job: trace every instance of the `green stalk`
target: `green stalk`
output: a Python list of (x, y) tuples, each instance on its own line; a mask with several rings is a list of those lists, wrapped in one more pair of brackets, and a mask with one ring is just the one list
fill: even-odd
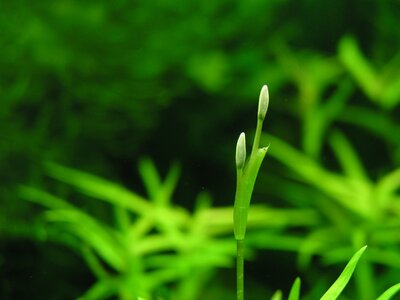
[(263, 121), (265, 117), (268, 108), (269, 100), (268, 90), (267, 86), (263, 86), (260, 94), (258, 110), (257, 124), (255, 136), (250, 157), (246, 163), (246, 147), (245, 134), (241, 133), (238, 140), (236, 150), (236, 158), (237, 180), (233, 218), (234, 224), (234, 235), (237, 242), (237, 270), (236, 274), (237, 278), (237, 300), (244, 300), (244, 241), (246, 230), (248, 210), (256, 179), (262, 162), (269, 147), (259, 148), (259, 143), (262, 130)]
[(237, 265), (236, 263), (237, 272), (236, 277), (237, 275), (237, 300), (243, 300), (244, 298), (244, 240), (237, 240)]
[(263, 120), (258, 119), (257, 121), (257, 125), (254, 139), (253, 144), (251, 155), (255, 155), (255, 154), (259, 148), (259, 143), (261, 135), (262, 130)]

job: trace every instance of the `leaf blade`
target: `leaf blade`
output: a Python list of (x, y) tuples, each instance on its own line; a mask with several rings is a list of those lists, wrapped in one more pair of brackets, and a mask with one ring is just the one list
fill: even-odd
[(377, 298), (377, 300), (388, 300), (392, 298), (400, 289), (400, 283), (399, 283), (395, 285), (386, 290), (382, 295)]
[(335, 300), (341, 293), (349, 281), (361, 256), (365, 250), (367, 246), (364, 246), (364, 247), (357, 251), (350, 260), (338, 278), (321, 298), (321, 300)]
[(301, 281), (299, 277), (297, 277), (294, 282), (291, 288), (289, 295), (288, 300), (298, 300), (300, 299), (300, 295)]

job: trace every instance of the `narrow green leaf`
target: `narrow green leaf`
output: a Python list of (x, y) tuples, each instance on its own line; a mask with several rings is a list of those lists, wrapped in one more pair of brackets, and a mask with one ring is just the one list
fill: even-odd
[(151, 212), (152, 208), (150, 204), (144, 199), (138, 195), (119, 185), (104, 179), (84, 172), (72, 169), (55, 164), (51, 163), (46, 164), (49, 175), (63, 182), (71, 185), (78, 189), (85, 194), (94, 198), (108, 202), (112, 204), (122, 206), (140, 214), (146, 214)]
[(333, 132), (329, 139), (329, 141), (336, 157), (345, 173), (350, 177), (357, 179), (364, 180), (368, 179), (366, 172), (357, 154), (348, 140), (343, 133), (337, 130)]
[(116, 281), (108, 279), (109, 280), (102, 280), (98, 281), (91, 287), (85, 292), (86, 293), (77, 299), (79, 300), (91, 300), (95, 299), (98, 300), (107, 299), (112, 296), (117, 294), (118, 286)]
[(264, 147), (259, 149), (252, 153), (242, 175), (238, 177), (237, 189), (235, 194), (234, 215), (234, 231), (235, 239), (239, 240), (244, 238), (245, 234), (249, 207), (254, 187), (261, 164), (263, 160), (268, 149), (268, 147)]
[(75, 207), (62, 199), (43, 191), (42, 190), (27, 186), (21, 186), (18, 191), (22, 199), (36, 203), (48, 208), (59, 209), (71, 209)]
[(157, 204), (164, 205), (164, 206), (168, 204), (171, 200), (173, 193), (177, 185), (179, 179), (180, 173), (180, 165), (176, 163), (171, 166), (171, 167), (164, 181), (161, 185), (159, 191), (158, 189), (156, 197), (154, 200)]
[(301, 281), (299, 277), (297, 277), (294, 282), (291, 288), (289, 295), (288, 300), (298, 300), (300, 299), (300, 295)]
[(173, 193), (175, 189), (179, 178), (180, 172), (180, 168), (179, 164), (175, 163), (172, 165), (168, 173), (164, 182), (162, 182), (161, 178), (154, 164), (151, 160), (146, 158), (147, 159), (142, 159), (139, 163), (139, 171), (140, 173), (147, 191), (147, 193), (150, 199), (159, 204), (165, 205), (170, 201)]
[(365, 246), (355, 253), (346, 266), (343, 271), (338, 278), (321, 298), (321, 300), (335, 300), (341, 293), (349, 281), (361, 256), (365, 250), (367, 246)]
[(387, 290), (380, 296), (376, 299), (379, 300), (388, 300), (392, 298), (400, 289), (400, 283), (397, 284), (391, 287)]
[(281, 290), (277, 290), (273, 295), (271, 298), (271, 300), (282, 300), (282, 292)]
[(385, 175), (384, 177), (380, 179), (376, 187), (376, 192), (375, 190), (376, 197), (381, 205), (384, 206), (388, 204), (392, 199), (392, 195), (394, 195), (396, 191), (396, 190), (400, 188), (400, 168), (398, 168), (393, 171)]
[(161, 179), (159, 174), (152, 160), (148, 158), (144, 158), (139, 161), (139, 165), (138, 167), (139, 171), (147, 192), (149, 198), (153, 199), (157, 197), (157, 192), (159, 189), (161, 185)]
[(321, 151), (325, 140), (325, 136), (328, 128), (342, 111), (346, 103), (346, 100), (350, 98), (350, 93), (352, 92), (354, 84), (348, 79), (346, 79), (341, 81), (333, 95), (327, 99), (324, 103), (314, 104), (310, 107), (305, 115), (303, 126), (303, 134), (302, 145), (305, 153), (309, 156), (316, 159), (321, 157)]
[(369, 61), (365, 58), (358, 45), (356, 40), (352, 37), (346, 36), (340, 40), (339, 47), (339, 58), (342, 63), (345, 67), (358, 83), (365, 93), (371, 100), (376, 101), (379, 96), (378, 94), (380, 90), (380, 82), (378, 81), (378, 77), (375, 71)]
[(396, 145), (400, 145), (400, 139), (398, 138), (400, 135), (400, 127), (397, 122), (388, 118), (386, 112), (380, 112), (375, 109), (368, 108), (360, 106), (356, 106), (348, 105), (344, 111), (338, 116), (339, 120), (354, 125), (361, 127), (367, 130), (372, 134), (376, 135)]
[(87, 214), (76, 209), (63, 210), (51, 210), (45, 213), (46, 219), (53, 222), (61, 222), (66, 223), (70, 232), (80, 239), (86, 244), (92, 247), (95, 252), (106, 262), (116, 270), (123, 271), (126, 267), (124, 254), (120, 242), (118, 234), (106, 225), (88, 215)]
[[(269, 152), (274, 158), (278, 160), (299, 175), (302, 181), (305, 181), (327, 194), (342, 206), (366, 218), (371, 218), (370, 206), (365, 202), (363, 197), (359, 196), (360, 188), (349, 182), (348, 178), (325, 169), (316, 162), (285, 142), (271, 135), (264, 135), (265, 138), (270, 141), (273, 146)], [(350, 197), (354, 201), (347, 201)], [(363, 193), (368, 190), (362, 189)]]
[(96, 276), (99, 279), (106, 279), (110, 277), (106, 270), (104, 269), (102, 264), (98, 257), (96, 255), (91, 248), (86, 245), (85, 244), (82, 248), (81, 252), (83, 256), (83, 257), (92, 271)]
[(391, 109), (393, 108), (399, 103), (400, 99), (400, 79), (397, 75), (396, 77), (398, 78), (393, 78), (392, 81), (386, 84), (385, 87), (382, 92), (382, 99), (384, 107), (387, 108)]
[(131, 223), (130, 213), (126, 208), (119, 206), (114, 206), (113, 208), (115, 220), (118, 227), (118, 228), (124, 232), (128, 231), (130, 227)]

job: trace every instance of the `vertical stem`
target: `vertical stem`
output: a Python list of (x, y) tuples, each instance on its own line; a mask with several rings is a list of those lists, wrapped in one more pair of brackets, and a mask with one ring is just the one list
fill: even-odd
[(254, 155), (257, 150), (258, 150), (259, 146), (260, 139), (262, 130), (263, 120), (257, 119), (257, 123), (255, 135), (253, 143), (251, 155)]
[(244, 300), (244, 241), (243, 239), (241, 240), (237, 240), (237, 271), (237, 300)]

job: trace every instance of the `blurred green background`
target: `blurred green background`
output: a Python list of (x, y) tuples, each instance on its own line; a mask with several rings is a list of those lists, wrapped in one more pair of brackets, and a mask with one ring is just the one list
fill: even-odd
[[(250, 138), (255, 127), (258, 94), (263, 84), (269, 84), (270, 105), (264, 130), (264, 144), (271, 144), (258, 181), (252, 203), (256, 204), (250, 220), (246, 285), (248, 299), (268, 299), (277, 288), (287, 292), (296, 275), (302, 276), (305, 299), (317, 299), (336, 276), (354, 251), (366, 243), (370, 246), (345, 299), (372, 299), (400, 279), (400, 4), (397, 0), (318, 1), (314, 0), (164, 1), (26, 1), (0, 1), (0, 295), (0, 299), (78, 299), (132, 299), (141, 295), (158, 299), (234, 299), (234, 249), (230, 227), (235, 183), (234, 155), (236, 139), (243, 130)], [(139, 250), (132, 245), (139, 245), (142, 238), (151, 242)], [(196, 241), (187, 248), (185, 241), (192, 237)], [(132, 195), (138, 205), (128, 203)]]

